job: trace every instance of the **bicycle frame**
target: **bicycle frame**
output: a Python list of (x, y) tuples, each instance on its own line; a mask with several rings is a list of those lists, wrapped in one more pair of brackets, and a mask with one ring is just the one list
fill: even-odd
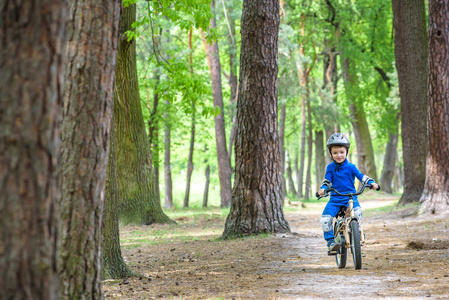
[(337, 232), (334, 232), (334, 236), (337, 237), (339, 232), (343, 233), (345, 240), (345, 248), (349, 248), (351, 245), (349, 234), (350, 232), (350, 222), (355, 219), (359, 225), (360, 232), (361, 238), (361, 246), (363, 246), (365, 242), (364, 234), (362, 228), (361, 223), (355, 215), (353, 209), (353, 202), (354, 204), (353, 197), (359, 195), (363, 193), (366, 187), (370, 188), (370, 185), (363, 184), (359, 192), (353, 193), (343, 194), (331, 187), (328, 189), (326, 194), (317, 198), (320, 199), (329, 195), (331, 191), (333, 191), (340, 196), (349, 197), (348, 207), (346, 208), (345, 215), (343, 219), (342, 225), (339, 227)]
[(334, 236), (337, 237), (340, 232), (342, 232), (344, 236), (345, 240), (345, 248), (349, 248), (351, 246), (350, 239), (349, 235), (351, 230), (350, 223), (352, 220), (356, 220), (359, 225), (359, 227), (361, 238), (361, 246), (363, 246), (365, 242), (363, 230), (360, 220), (358, 220), (354, 213), (353, 208), (353, 201), (352, 196), (349, 201), (349, 205), (346, 209), (345, 211), (345, 215), (342, 219), (342, 223), (341, 224), (338, 228), (337, 232), (334, 232)]

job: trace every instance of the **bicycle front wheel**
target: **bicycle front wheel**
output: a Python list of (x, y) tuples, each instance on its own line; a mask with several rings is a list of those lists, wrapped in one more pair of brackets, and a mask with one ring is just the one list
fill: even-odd
[(341, 269), (346, 267), (347, 255), (347, 251), (345, 243), (344, 235), (341, 232), (337, 233), (338, 231), (339, 224), (340, 223), (336, 222), (334, 224), (334, 228), (335, 240), (339, 242), (340, 244), (340, 249), (337, 251), (336, 260), (337, 267)]
[(356, 220), (352, 220), (350, 223), (351, 231), (351, 250), (355, 269), (361, 269), (362, 265), (361, 241), (361, 240), (358, 222)]

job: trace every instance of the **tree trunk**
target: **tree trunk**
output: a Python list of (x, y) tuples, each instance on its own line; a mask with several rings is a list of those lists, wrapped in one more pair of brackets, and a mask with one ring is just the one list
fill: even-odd
[[(105, 184), (109, 146), (109, 132), (112, 112), (116, 57), (118, 44), (118, 23), (120, 16), (120, 0), (109, 3), (92, 0), (70, 2), (68, 30), (70, 34), (67, 46), (66, 58), (65, 87), (62, 132), (60, 187), (61, 196), (59, 201), (61, 221), (59, 232), (61, 236), (60, 245), (60, 272), (61, 286), (59, 291), (60, 299), (102, 299), (101, 282), (101, 250), (104, 198)], [(92, 7), (98, 7), (93, 11)]]
[(352, 123), (356, 140), (358, 163), (358, 167), (361, 172), (371, 177), (377, 182), (377, 175), (374, 157), (374, 153), (371, 141), (371, 138), (364, 110), (363, 103), (357, 99), (356, 84), (356, 80), (351, 70), (349, 58), (344, 58), (342, 67), (343, 77), (345, 84), (345, 89), (348, 96), (350, 112), (351, 112), (351, 123)]
[(306, 178), (305, 191), (304, 198), (306, 199), (310, 199), (311, 194), (310, 189), (311, 191), (311, 173), (312, 165), (313, 143), (313, 139), (312, 120), (310, 103), (310, 99), (309, 84), (308, 85), (309, 79), (308, 80), (309, 69), (306, 73), (305, 82), (306, 80), (306, 94), (307, 100), (308, 134), (308, 165), (306, 173)]
[(206, 165), (205, 176), (206, 178), (204, 191), (203, 196), (203, 203), (202, 207), (205, 208), (208, 206), (208, 196), (210, 181), (210, 168), (209, 164)]
[(325, 163), (324, 148), (324, 134), (322, 130), (315, 130), (315, 164), (316, 182), (315, 189), (317, 190), (320, 188), (322, 180), (324, 179), (325, 171), (326, 167)]
[[(191, 135), (189, 151), (188, 165), (187, 172), (186, 189), (184, 201), (184, 207), (189, 207), (189, 199), (191, 179), (192, 174), (194, 166), (193, 165), (193, 154), (194, 150), (195, 132), (195, 103), (192, 98), (192, 102), (191, 131)], [(190, 73), (193, 77), (192, 54), (192, 28), (189, 31), (189, 45), (190, 53), (189, 57)]]
[(168, 100), (165, 102), (166, 106), (166, 110), (164, 115), (165, 119), (165, 127), (164, 134), (165, 138), (164, 161), (164, 168), (165, 202), (165, 208), (169, 209), (173, 207), (172, 185), (171, 166), (171, 159), (170, 155), (171, 147), (171, 134), (169, 120), (168, 106), (171, 104)]
[[(232, 173), (226, 143), (223, 100), (221, 78), (221, 67), (219, 57), (219, 52), (218, 45), (215, 41), (212, 45), (208, 44), (203, 36), (203, 40), (212, 80), (212, 87), (214, 107), (220, 109), (220, 113), (215, 116), (215, 125), (216, 141), (218, 165), (219, 173), (220, 185), (221, 207), (228, 207), (231, 203), (231, 177)], [(211, 21), (211, 28), (213, 31), (216, 27), (215, 16)], [(211, 7), (212, 12), (215, 13), (215, 1), (212, 0)]]
[(155, 82), (155, 92), (153, 96), (153, 102), (152, 109), (148, 126), (149, 126), (149, 139), (150, 143), (151, 159), (153, 164), (154, 174), (154, 183), (158, 197), (160, 203), (160, 188), (159, 157), (159, 137), (158, 133), (159, 125), (157, 121), (157, 116), (158, 112), (157, 110), (159, 102), (159, 94), (157, 90), (160, 83), (160, 76), (159, 72), (156, 67)]
[(428, 45), (429, 53), (428, 76), (428, 130), (429, 148), (427, 156), (426, 179), (423, 193), (420, 200), (421, 205), (420, 209), (421, 213), (440, 214), (449, 214), (449, 97), (449, 76), (447, 72), (449, 65), (449, 9), (447, 1), (439, 0), (429, 1), (429, 12)]
[(278, 66), (277, 62), (278, 46), (279, 14), (279, 1), (271, 0), (244, 0), (241, 25), (242, 44), (241, 49), (241, 61), (237, 117), (238, 126), (235, 147), (236, 164), (235, 169), (235, 182), (233, 190), (231, 209), (226, 221), (223, 238), (230, 238), (238, 236), (266, 233), (289, 232), (290, 228), (283, 214), (282, 207), (280, 160), (277, 120), (277, 80)]
[(116, 82), (114, 100), (114, 116), (117, 139), (117, 168), (119, 195), (121, 202), (120, 216), (126, 221), (148, 224), (155, 223), (173, 223), (162, 210), (156, 189), (151, 164), (151, 155), (141, 107), (138, 85), (136, 62), (136, 43), (134, 39), (129, 41), (125, 31), (132, 30), (132, 25), (136, 18), (136, 5), (134, 4), (123, 9), (120, 24), (120, 43), (117, 57)]
[[(300, 155), (300, 162), (299, 173), (297, 173), (297, 187), (298, 185), (297, 194), (297, 198), (303, 198), (304, 172), (305, 167), (305, 163), (306, 131), (306, 105), (307, 97), (304, 92), (301, 96), (301, 132)], [(307, 66), (304, 62), (301, 66), (297, 64), (297, 69), (299, 80), (299, 84), (301, 88), (306, 89), (306, 83), (305, 79), (307, 70)], [(303, 44), (301, 42), (299, 51), (301, 56), (305, 55)]]
[(235, 20), (232, 13), (232, 8), (230, 8), (228, 15), (230, 19), (229, 22), (230, 29), (229, 38), (229, 42), (230, 46), (229, 50), (230, 66), (230, 71), (229, 82), (231, 90), (230, 101), (231, 105), (232, 125), (230, 134), (229, 145), (229, 158), (231, 159), (232, 154), (232, 150), (234, 143), (235, 135), (237, 127), (237, 119), (235, 106), (237, 99), (238, 84), (237, 71), (237, 49), (235, 39)]
[[(109, 150), (107, 170), (107, 176), (105, 192), (104, 214), (103, 223), (104, 228), (103, 232), (103, 236), (102, 263), (103, 261), (102, 275), (103, 279), (112, 278), (126, 278), (137, 275), (132, 271), (130, 270), (124, 261), (121, 253), (119, 227), (119, 218), (120, 208), (119, 190), (117, 178), (117, 139), (114, 126), (111, 126), (110, 146)], [(114, 119), (111, 124), (115, 124)]]
[(398, 134), (397, 130), (398, 130), (397, 126), (395, 132), (389, 134), (389, 138), (387, 143), (383, 166), (380, 183), (384, 191), (388, 193), (393, 193), (393, 189), (392, 182), (394, 174), (396, 167), (397, 152)]
[(426, 177), (427, 128), (427, 38), (425, 1), (421, 0), (404, 1), (400, 0), (393, 0), (393, 19), (395, 34), (395, 53), (401, 101), (401, 133), (403, 149), (404, 173), (404, 191), (399, 203), (404, 204), (418, 201), (423, 191)]
[(289, 158), (287, 161), (287, 173), (288, 183), (288, 187), (290, 194), (295, 195), (296, 195), (296, 190), (293, 179), (292, 173), (291, 162)]
[(285, 151), (284, 144), (285, 130), (286, 108), (286, 103), (283, 103), (281, 107), (280, 119), (279, 124), (279, 139), (280, 157), (281, 179), (282, 202), (282, 206), (283, 206), (287, 191), (286, 190), (285, 169)]
[(202, 207), (205, 208), (208, 206), (208, 199), (210, 180), (210, 166), (208, 162), (207, 153), (208, 149), (206, 145), (203, 152), (204, 153), (206, 157), (204, 161), (204, 165), (206, 165), (205, 174), (205, 185), (203, 195), (203, 203)]
[(0, 235), (0, 290), (2, 299), (58, 299), (58, 289), (59, 281), (57, 269), (58, 254), (57, 249), (58, 238), (57, 234), (59, 217), (57, 204), (58, 186), (58, 156), (60, 141), (60, 118), (63, 99), (62, 92), (64, 73), (64, 49), (66, 42), (67, 2), (57, 0), (43, 1), (2, 1), (2, 8), (0, 26), (0, 64), (1, 68), (0, 91), (0, 222), (1, 226)]

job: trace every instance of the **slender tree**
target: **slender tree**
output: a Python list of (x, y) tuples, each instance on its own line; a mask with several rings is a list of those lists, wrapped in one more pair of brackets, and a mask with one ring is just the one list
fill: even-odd
[(284, 201), (287, 193), (287, 188), (285, 176), (285, 165), (286, 165), (285, 161), (286, 153), (284, 145), (285, 134), (285, 130), (286, 108), (286, 101), (284, 101), (281, 106), (281, 109), (279, 123), (279, 137), (280, 159), (281, 180), (282, 194), (282, 205), (284, 205)]
[[(154, 174), (154, 182), (157, 194), (160, 202), (160, 187), (159, 156), (159, 126), (157, 118), (158, 114), (159, 100), (159, 94), (158, 87), (160, 83), (160, 74), (158, 68), (155, 68), (155, 84), (152, 107), (151, 110), (150, 118), (148, 122), (149, 132), (149, 138), (151, 153), (151, 159), (153, 164)], [(150, 104), (147, 105), (150, 107)]]
[[(219, 172), (221, 204), (222, 207), (228, 207), (231, 203), (231, 167), (226, 144), (223, 100), (221, 78), (221, 67), (219, 57), (218, 42), (213, 42), (212, 45), (208, 44), (203, 35), (203, 40), (205, 47), (208, 62), (212, 80), (212, 87), (214, 107), (220, 110), (215, 117), (215, 125), (216, 141), (218, 165)], [(211, 21), (210, 29), (216, 29), (216, 21), (214, 16)], [(211, 11), (215, 14), (215, 0), (211, 0)]]
[(68, 30), (69, 34), (66, 55), (65, 87), (62, 132), (60, 187), (61, 196), (59, 201), (61, 221), (60, 275), (61, 281), (60, 298), (77, 299), (98, 299), (102, 297), (101, 286), (101, 247), (105, 182), (109, 144), (109, 130), (112, 112), (115, 66), (118, 42), (118, 23), (120, 15), (121, 1), (106, 2), (95, 0), (78, 0), (70, 2)]
[(429, 145), (427, 157), (426, 178), (423, 194), (420, 200), (422, 213), (439, 214), (449, 214), (449, 97), (449, 75), (447, 71), (449, 67), (449, 4), (447, 0), (434, 0), (429, 2), (428, 48), (429, 52), (428, 75), (428, 131)]
[[(191, 134), (189, 150), (188, 164), (187, 173), (186, 188), (184, 202), (184, 207), (188, 207), (189, 205), (190, 188), (192, 172), (194, 167), (193, 162), (194, 145), (195, 139), (195, 121), (196, 123), (195, 103), (194, 99), (191, 99), (192, 114), (191, 119)], [(192, 34), (192, 30), (190, 28), (188, 38), (189, 38), (188, 43), (190, 52), (189, 59), (190, 75), (193, 76), (193, 61)]]
[(231, 209), (226, 221), (223, 238), (262, 233), (290, 232), (290, 228), (284, 216), (282, 209), (280, 158), (277, 122), (277, 83), (278, 65), (277, 61), (278, 49), (279, 13), (279, 1), (273, 0), (244, 0), (241, 24), (241, 34), (242, 38), (238, 101), (237, 106), (237, 119), (238, 127), (236, 136), (235, 151), (236, 160), (235, 167), (235, 182), (232, 194), (232, 202)]
[(165, 104), (165, 108), (164, 117), (165, 121), (164, 130), (164, 174), (165, 196), (165, 203), (164, 208), (173, 208), (173, 190), (172, 186), (171, 163), (171, 130), (170, 126), (171, 126), (169, 119), (169, 112), (168, 112), (170, 105), (170, 101), (166, 99)]
[(422, 194), (426, 178), (427, 128), (426, 124), (427, 114), (427, 38), (425, 0), (406, 1), (402, 0), (392, 0), (393, 8), (393, 20), (395, 36), (395, 53), (401, 103), (401, 133), (403, 149), (404, 173), (404, 191), (399, 203), (404, 204), (418, 201)]
[(315, 130), (315, 162), (316, 170), (315, 168), (316, 180), (316, 184), (315, 189), (318, 190), (320, 186), (325, 174), (324, 174), (326, 166), (325, 165), (324, 134), (323, 130)]
[(0, 5), (0, 65), (1, 69), (0, 82), (0, 216), (0, 294), (2, 299), (58, 299), (58, 291), (59, 281), (57, 269), (58, 213), (57, 203), (58, 187), (58, 156), (60, 141), (60, 117), (62, 105), (62, 92), (64, 73), (64, 49), (66, 42), (66, 32), (68, 9), (66, 1), (54, 0), (28, 1), (2, 1)]
[(397, 155), (398, 133), (398, 126), (396, 126), (393, 132), (389, 134), (388, 142), (387, 143), (386, 150), (383, 167), (381, 175), (380, 183), (384, 191), (391, 194), (393, 191), (392, 182), (396, 166)]

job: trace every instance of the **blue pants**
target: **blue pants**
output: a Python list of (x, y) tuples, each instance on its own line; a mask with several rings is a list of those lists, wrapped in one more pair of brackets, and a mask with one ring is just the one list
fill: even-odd
[[(323, 211), (321, 219), (321, 223), (324, 234), (324, 239), (327, 241), (335, 238), (334, 237), (332, 222), (333, 219), (337, 214), (340, 210), (341, 207), (348, 207), (348, 201), (346, 201), (346, 203), (340, 201), (338, 202), (333, 202), (331, 199), (327, 204)], [(358, 200), (354, 199), (354, 210), (360, 210), (360, 218), (361, 216), (361, 208), (359, 203)]]

